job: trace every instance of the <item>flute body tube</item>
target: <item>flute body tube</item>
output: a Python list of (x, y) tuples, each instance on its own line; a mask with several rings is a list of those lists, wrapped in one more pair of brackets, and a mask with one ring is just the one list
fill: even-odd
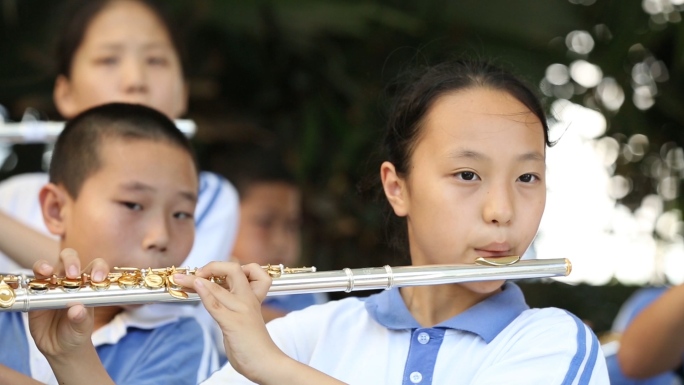
[[(517, 256), (511, 259), (497, 258), (481, 258), (474, 264), (411, 266), (392, 267), (388, 266), (316, 272), (314, 268), (286, 268), (281, 265), (264, 267), (274, 279), (267, 296), (308, 293), (386, 289), (394, 287), (433, 285), (483, 281), (555, 277), (569, 275), (572, 264), (566, 259), (519, 260)], [(8, 275), (0, 276), (0, 311), (23, 311), (66, 308), (71, 304), (79, 303), (88, 306), (104, 306), (142, 304), (164, 302), (199, 302), (199, 295), (181, 287), (173, 282), (173, 274), (194, 274), (194, 270), (173, 267), (162, 269), (146, 269), (122, 268), (112, 273), (105, 283), (90, 282), (86, 274), (76, 280), (55, 277), (39, 280), (24, 277)], [(225, 277), (213, 277), (212, 281), (225, 285)]]

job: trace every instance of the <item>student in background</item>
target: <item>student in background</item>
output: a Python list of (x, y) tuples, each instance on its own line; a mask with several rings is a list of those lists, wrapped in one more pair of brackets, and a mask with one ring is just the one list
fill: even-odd
[[(295, 267), (300, 264), (302, 207), (302, 194), (295, 178), (283, 165), (283, 160), (274, 150), (267, 150), (255, 145), (241, 144), (224, 149), (228, 157), (221, 160), (219, 168), (221, 174), (233, 182), (240, 196), (240, 225), (231, 258), (242, 264), (255, 263), (262, 265), (277, 265), (282, 264), (286, 267)], [(262, 312), (265, 322), (282, 316), (291, 311), (300, 310), (312, 305), (325, 302), (328, 298), (324, 293), (275, 296), (269, 297), (262, 303)]]
[[(57, 57), (58, 74), (54, 89), (54, 102), (61, 115), (68, 119), (91, 107), (111, 102), (122, 102), (142, 104), (156, 109), (173, 119), (183, 116), (187, 107), (187, 85), (184, 79), (178, 39), (170, 21), (158, 2), (146, 0), (79, 0), (71, 3), (64, 17), (64, 25), (58, 36)], [(35, 173), (16, 176), (0, 183), (0, 256), (0, 272), (11, 272), (22, 267), (30, 268), (37, 259), (45, 259), (55, 263), (59, 250), (57, 241), (48, 237), (49, 232), (42, 220), (38, 199), (38, 192), (48, 179), (47, 173)], [(192, 251), (183, 265), (199, 267), (213, 260), (224, 260), (231, 250), (237, 232), (238, 216), (238, 197), (234, 187), (223, 178), (213, 173), (200, 172), (199, 198), (195, 214), (196, 238)]]
[[(47, 228), (60, 239), (62, 265), (54, 265), (45, 260), (35, 262), (34, 273), (38, 279), (55, 274), (73, 279), (80, 278), (82, 270), (90, 274), (93, 282), (105, 282), (110, 266), (146, 268), (163, 268), (179, 264), (186, 258), (193, 244), (195, 207), (199, 190), (197, 169), (190, 143), (168, 118), (156, 110), (138, 105), (114, 103), (87, 110), (67, 123), (55, 146), (49, 181), (40, 191), (41, 210)], [(73, 375), (91, 384), (194, 384), (208, 376), (216, 362), (216, 351), (213, 343), (204, 337), (204, 330), (184, 305), (178, 308), (174, 317), (159, 316), (148, 306), (109, 306), (86, 309), (79, 304), (67, 310), (37, 311), (27, 313), (0, 313), (0, 384), (70, 384)], [(71, 332), (89, 342), (81, 346), (70, 341)], [(66, 371), (55, 370), (54, 375), (48, 364)]]
[(620, 344), (617, 354), (617, 362), (624, 376), (632, 380), (634, 384), (664, 384), (663, 378), (682, 383), (683, 373), (682, 366), (684, 362), (684, 310), (684, 285), (673, 286), (675, 287), (652, 289), (641, 294), (651, 294), (645, 298), (643, 309), (635, 315), (631, 322), (625, 329), (620, 339)]

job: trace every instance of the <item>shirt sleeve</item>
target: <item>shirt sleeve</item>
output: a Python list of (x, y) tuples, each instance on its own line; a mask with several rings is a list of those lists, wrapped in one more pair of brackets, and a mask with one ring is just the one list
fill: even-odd
[(539, 313), (522, 328), (516, 337), (509, 341), (506, 348), (501, 350), (497, 356), (492, 358), (493, 364), (485, 367), (475, 376), (471, 384), (475, 385), (496, 384), (552, 384), (575, 385), (598, 385), (609, 384), (606, 362), (598, 341), (593, 332), (580, 320), (570, 313), (555, 309), (556, 314), (551, 317), (543, 316)]
[[(43, 220), (39, 199), (39, 193), (42, 187), (48, 183), (48, 175), (44, 173), (28, 173), (14, 176), (5, 180), (0, 183), (0, 209), (6, 214), (26, 225), (34, 229), (54, 238), (49, 232)], [(0, 252), (0, 272), (14, 272), (22, 270), (21, 266), (4, 254)]]
[[(270, 335), (276, 345), (280, 349), (287, 355), (292, 358), (302, 362), (301, 357), (298, 357), (296, 344), (294, 342), (300, 334), (300, 330), (313, 330), (313, 328), (309, 329), (301, 325), (312, 319), (312, 317), (297, 317), (296, 314), (290, 313), (284, 317), (278, 318), (270, 322), (266, 325)], [(235, 370), (228, 361), (221, 369), (215, 372), (204, 382), (200, 385), (215, 385), (234, 384), (241, 385), (254, 384)]]
[(229, 259), (237, 233), (239, 217), (239, 200), (237, 191), (233, 185), (225, 179), (215, 174), (203, 171), (200, 175), (200, 189), (198, 202), (195, 212), (195, 222), (196, 230), (195, 239), (192, 250), (183, 265), (193, 268), (203, 266), (212, 261), (225, 261)]

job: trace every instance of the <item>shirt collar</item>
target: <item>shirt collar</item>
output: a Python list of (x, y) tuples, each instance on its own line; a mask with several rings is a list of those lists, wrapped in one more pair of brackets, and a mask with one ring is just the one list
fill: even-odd
[[(519, 287), (513, 283), (508, 282), (502, 287), (502, 291), (491, 296), (452, 318), (433, 327), (454, 329), (476, 334), (488, 343), (492, 340), (517, 317), (525, 310), (530, 308), (525, 302), (523, 294)], [(401, 296), (398, 288), (394, 288), (366, 298), (365, 306), (370, 316), (378, 323), (391, 330), (415, 329), (421, 327), (408, 310)]]
[(157, 328), (167, 324), (175, 322), (182, 317), (192, 316), (192, 305), (178, 304), (158, 304), (128, 307), (118, 314), (106, 325), (93, 332), (92, 337), (93, 345), (98, 346), (105, 344), (115, 344), (127, 334), (128, 328), (132, 327), (140, 329), (149, 330)]

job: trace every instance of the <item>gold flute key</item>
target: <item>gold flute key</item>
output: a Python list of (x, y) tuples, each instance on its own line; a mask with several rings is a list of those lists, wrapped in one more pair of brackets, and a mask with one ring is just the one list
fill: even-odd
[(156, 274), (147, 274), (143, 279), (145, 287), (149, 288), (150, 289), (158, 289), (164, 287), (164, 280), (160, 275)]
[(14, 304), (16, 297), (15, 293), (13, 288), (2, 280), (0, 283), (0, 308), (9, 308)]

